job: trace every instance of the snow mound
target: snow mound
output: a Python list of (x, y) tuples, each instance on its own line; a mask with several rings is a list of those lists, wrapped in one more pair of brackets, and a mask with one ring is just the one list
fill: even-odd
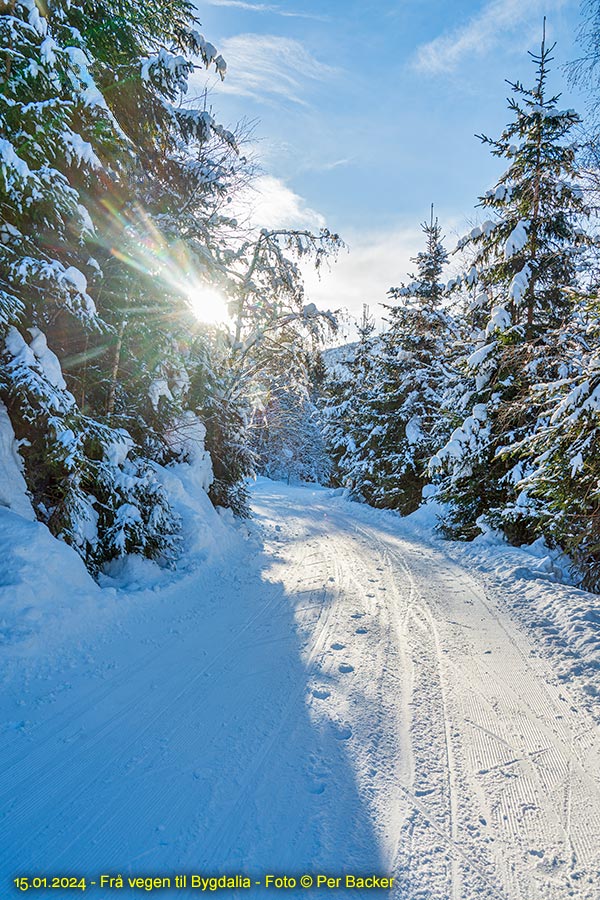
[(36, 518), (28, 496), (22, 468), (22, 462), (17, 449), (17, 445), (12, 426), (6, 407), (0, 401), (0, 507), (7, 507), (30, 521)]
[(93, 580), (76, 551), (53, 536), (45, 525), (36, 521), (31, 521), (9, 509), (0, 506), (0, 543), (4, 549), (0, 561), (0, 643), (3, 647), (20, 645), (33, 653), (39, 651), (41, 640), (48, 647), (65, 636), (65, 630), (75, 635), (87, 619), (96, 618), (97, 608), (114, 599), (114, 592), (103, 593)]

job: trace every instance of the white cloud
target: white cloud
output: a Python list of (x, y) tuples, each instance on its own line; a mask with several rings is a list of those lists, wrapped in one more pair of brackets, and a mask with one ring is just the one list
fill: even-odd
[(537, 19), (541, 30), (542, 16), (545, 12), (562, 7), (569, 0), (491, 0), (482, 7), (479, 13), (470, 19), (464, 27), (439, 36), (430, 42), (418, 47), (413, 60), (414, 67), (421, 71), (431, 74), (442, 74), (455, 70), (467, 56), (481, 57), (506, 37), (521, 29), (523, 25)]
[(267, 174), (256, 178), (246, 187), (235, 195), (227, 211), (229, 215), (235, 218), (243, 227), (275, 229), (308, 229), (317, 231), (325, 226), (325, 219), (320, 213), (309, 206), (305, 199), (290, 188), (282, 179)]
[(306, 105), (307, 84), (311, 81), (316, 82), (336, 74), (337, 70), (327, 64), (319, 62), (298, 40), (272, 35), (242, 34), (227, 39), (220, 45), (220, 51), (227, 61), (228, 73), (224, 83), (218, 87), (220, 91), (260, 99), (282, 97), (297, 104)]
[[(407, 273), (415, 269), (410, 260), (423, 246), (423, 234), (418, 223), (413, 227), (398, 226), (387, 232), (356, 233), (342, 236), (348, 242), (348, 251), (342, 249), (337, 260), (323, 266), (321, 274), (317, 274), (309, 262), (303, 268), (308, 298), (323, 309), (347, 308), (353, 316), (360, 317), (363, 303), (367, 302), (376, 316), (380, 317), (383, 311), (378, 304), (386, 301), (386, 292), (390, 287), (407, 280)], [(327, 224), (324, 216), (280, 179), (266, 175), (256, 179), (253, 184), (234, 200), (234, 207), (230, 212), (255, 227), (302, 229), (317, 231)]]
[(320, 230), (325, 225), (325, 219), (320, 213), (311, 208), (301, 196), (296, 193), (280, 179), (265, 175), (256, 179), (252, 186), (248, 188), (238, 202), (240, 205), (241, 217), (247, 215), (252, 225), (258, 227)]
[(262, 3), (247, 2), (247, 0), (207, 0), (209, 6), (231, 7), (248, 11), (263, 12), (269, 12), (285, 17), (313, 19), (319, 21), (326, 21), (327, 17), (316, 14), (292, 11), (286, 11), (275, 5)]
[(380, 304), (387, 302), (386, 294), (389, 288), (408, 280), (407, 274), (416, 268), (410, 261), (423, 246), (423, 233), (417, 224), (415, 227), (399, 226), (387, 232), (341, 236), (348, 240), (349, 252), (341, 251), (337, 260), (331, 263), (330, 270), (325, 265), (319, 278), (312, 269), (306, 269), (306, 287), (309, 298), (321, 309), (332, 309), (347, 308), (352, 315), (359, 319), (364, 302), (369, 305), (371, 312), (379, 321), (384, 312)]

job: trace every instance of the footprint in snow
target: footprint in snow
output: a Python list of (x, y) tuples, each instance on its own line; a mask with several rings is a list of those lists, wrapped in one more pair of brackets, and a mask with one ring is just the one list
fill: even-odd
[(352, 730), (350, 726), (338, 726), (336, 730), (336, 738), (339, 740), (349, 740), (352, 736)]
[(320, 795), (324, 793), (326, 786), (326, 784), (322, 782), (311, 784), (308, 785), (308, 792), (314, 795)]
[(325, 689), (313, 689), (312, 694), (316, 699), (320, 699), (322, 700), (326, 699), (330, 697), (330, 692)]
[(368, 633), (368, 629), (364, 627), (361, 627), (357, 628), (355, 633), (358, 634), (364, 634)]
[(331, 649), (338, 651), (344, 649), (345, 647), (344, 643), (336, 642), (332, 644), (331, 645)]
[(341, 664), (339, 667), (339, 671), (343, 674), (345, 674), (350, 673), (354, 671), (354, 667), (352, 665), (348, 664)]

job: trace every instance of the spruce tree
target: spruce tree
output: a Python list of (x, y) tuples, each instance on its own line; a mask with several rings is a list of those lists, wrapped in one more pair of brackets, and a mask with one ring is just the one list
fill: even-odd
[(347, 348), (347, 358), (329, 365), (324, 388), (324, 399), (322, 403), (323, 434), (333, 466), (332, 476), (336, 483), (348, 488), (355, 498), (363, 500), (362, 488), (370, 461), (361, 456), (360, 449), (368, 432), (368, 419), (365, 414), (367, 402), (372, 390), (372, 380), (378, 343), (375, 333), (375, 322), (367, 304), (363, 304), (362, 318), (357, 326), (359, 341)]
[(572, 289), (577, 286), (579, 265), (589, 242), (581, 227), (587, 212), (578, 176), (572, 132), (580, 119), (574, 111), (558, 109), (559, 95), (549, 95), (547, 81), (552, 49), (543, 39), (540, 54), (531, 54), (538, 73), (532, 89), (514, 82), (508, 106), (514, 117), (498, 139), (481, 138), (495, 156), (508, 160), (508, 167), (495, 186), (480, 199), (480, 205), (489, 217), (460, 242), (459, 248), (470, 254), (469, 266), (458, 284), (469, 294), (467, 318), (471, 329), (471, 346), (464, 363), (465, 378), (458, 391), (456, 407), (467, 412), (457, 422), (456, 412), (448, 411), (456, 426), (449, 442), (433, 458), (433, 469), (445, 472), (440, 495), (450, 506), (442, 527), (452, 537), (471, 537), (478, 533), (477, 519), (484, 514), (516, 543), (533, 538), (536, 533), (534, 504), (516, 486), (523, 476), (523, 465), (506, 450), (534, 429), (538, 411), (532, 385), (550, 379), (561, 362), (553, 335), (572, 313)]
[(373, 385), (363, 413), (369, 424), (360, 447), (361, 458), (368, 460), (362, 490), (367, 501), (375, 506), (397, 509), (403, 514), (411, 513), (420, 505), (423, 488), (428, 479), (428, 463), (439, 440), (436, 432), (439, 418), (440, 394), (445, 376), (444, 357), (450, 319), (441, 306), (445, 290), (441, 277), (447, 258), (438, 221), (434, 219), (432, 206), (430, 221), (421, 225), (426, 238), (425, 249), (414, 258), (417, 270), (410, 283), (390, 290), (390, 296), (397, 301), (395, 305), (387, 305), (389, 327), (384, 334)]
[[(113, 290), (115, 305), (108, 304), (103, 268), (117, 257), (106, 250), (115, 244), (104, 214), (109, 196), (120, 207), (135, 190), (135, 168), (151, 164), (152, 147), (166, 148), (162, 127), (173, 122), (195, 140), (213, 124), (210, 116), (193, 113), (198, 128), (190, 129), (187, 111), (178, 116), (167, 104), (194, 64), (167, 51), (162, 41), (177, 41), (222, 68), (213, 48), (187, 26), (194, 23), (190, 4), (121, 4), (118, 16), (95, 3), (53, 3), (44, 13), (30, 0), (16, 0), (9, 13), (0, 15), (2, 58), (0, 65), (0, 338), (0, 395), (7, 408), (24, 457), (26, 478), (37, 514), (58, 535), (73, 544), (94, 572), (106, 561), (129, 551), (155, 558), (173, 559), (179, 526), (148, 459), (148, 429), (142, 424), (137, 444), (116, 418), (114, 388), (119, 373), (110, 349), (123, 345), (123, 332), (116, 325), (125, 321), (133, 298), (138, 303), (148, 290), (127, 270)], [(134, 85), (149, 85), (150, 110), (146, 116)], [(103, 398), (97, 392), (102, 382), (108, 386)], [(173, 135), (170, 146), (182, 146)], [(96, 371), (96, 383), (85, 376)]]
[(511, 452), (523, 459), (524, 473), (517, 487), (534, 509), (538, 526), (550, 545), (561, 548), (573, 561), (576, 579), (588, 590), (600, 591), (600, 306), (596, 290), (591, 298), (583, 296), (570, 322), (554, 335), (561, 360), (555, 379), (534, 386), (538, 416), (535, 427)]

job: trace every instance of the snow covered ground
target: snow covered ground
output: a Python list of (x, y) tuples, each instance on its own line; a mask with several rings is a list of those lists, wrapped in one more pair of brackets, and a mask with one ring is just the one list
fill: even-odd
[[(47, 546), (40, 572), (26, 561), (41, 526), (0, 508), (14, 560), (3, 565), (5, 619), (0, 776), (0, 877), (8, 897), (14, 875), (82, 874), (93, 880), (107, 874), (244, 873), (258, 880), (267, 873), (376, 874), (394, 876), (393, 897), (405, 900), (564, 900), (597, 900), (600, 890), (600, 740), (596, 726), (598, 677), (598, 598), (553, 582), (552, 561), (486, 541), (464, 548), (434, 540), (419, 515), (409, 522), (349, 502), (329, 490), (286, 486), (262, 480), (254, 487), (255, 524), (245, 530), (205, 511), (201, 563), (173, 575), (132, 560), (98, 588), (75, 564), (78, 557), (55, 541)], [(310, 896), (348, 896), (348, 891), (298, 892)], [(103, 900), (119, 893), (95, 887), (89, 893)], [(254, 885), (251, 894), (262, 898), (273, 891)]]

